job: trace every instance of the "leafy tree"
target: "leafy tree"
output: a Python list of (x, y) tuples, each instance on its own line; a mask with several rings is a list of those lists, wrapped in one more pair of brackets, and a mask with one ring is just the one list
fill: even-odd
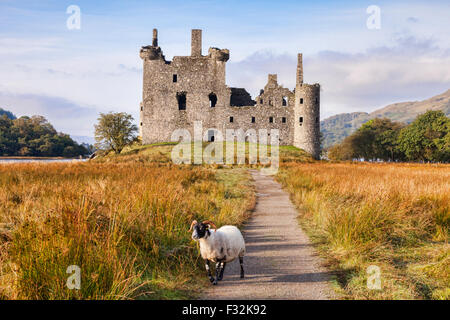
[(374, 140), (372, 141), (373, 153), (374, 159), (389, 160), (394, 161), (402, 158), (402, 154), (398, 152), (397, 147), (397, 139), (401, 129), (405, 126), (398, 122), (394, 122), (387, 118), (376, 118), (363, 125), (367, 130), (371, 130), (374, 136)]
[(137, 132), (137, 126), (131, 122), (135, 119), (130, 115), (122, 112), (120, 113), (115, 113), (111, 112), (106, 114), (100, 112), (100, 116), (98, 119), (98, 123), (95, 127), (95, 138), (97, 143), (94, 145), (99, 149), (112, 150), (117, 154), (121, 152), (125, 146), (132, 142), (135, 137), (135, 133)]
[(375, 156), (376, 152), (373, 148), (373, 142), (375, 139), (375, 134), (373, 130), (369, 127), (365, 126), (366, 127), (362, 127), (345, 139), (350, 146), (353, 152), (354, 157), (359, 158), (363, 158), (367, 160), (372, 160), (376, 158)]
[(397, 151), (397, 138), (401, 129), (404, 126), (400, 123), (394, 122), (386, 118), (376, 118), (367, 122), (351, 135), (344, 139), (343, 146), (340, 148), (344, 150), (346, 149), (351, 151), (346, 151), (347, 155), (351, 153), (355, 158), (363, 158), (367, 160), (375, 160), (379, 159), (387, 161), (388, 160), (394, 161), (402, 158), (402, 154)]
[(330, 160), (351, 160), (356, 157), (354, 151), (350, 142), (350, 138), (346, 137), (343, 142), (339, 144), (337, 144), (329, 148), (327, 155)]
[(4, 115), (0, 117), (0, 155), (7, 155), (14, 154), (15, 142), (12, 135), (11, 134), (10, 130), (13, 124), (13, 121), (5, 115)]
[(334, 146), (330, 149), (328, 155), (330, 159), (343, 160), (349, 160), (355, 158), (363, 158), (367, 160), (375, 160), (379, 159), (387, 161), (388, 160), (394, 161), (402, 158), (402, 154), (397, 149), (397, 137), (403, 125), (385, 118), (381, 119), (377, 118), (369, 121), (364, 124), (356, 131), (351, 135), (345, 138), (342, 143)]
[(408, 160), (415, 161), (441, 161), (446, 162), (450, 161), (450, 118), (446, 117), (442, 111), (427, 111), (427, 112), (419, 116), (408, 126), (401, 130), (398, 140), (398, 149), (403, 152)]
[(67, 156), (73, 157), (89, 153), (84, 147), (79, 145), (67, 135), (58, 133), (48, 121), (43, 116), (22, 117), (18, 119), (9, 119), (5, 114), (0, 119), (0, 156)]

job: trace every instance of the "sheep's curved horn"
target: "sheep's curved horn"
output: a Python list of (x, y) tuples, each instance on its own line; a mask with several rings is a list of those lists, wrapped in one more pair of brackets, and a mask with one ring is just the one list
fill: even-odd
[(216, 225), (212, 222), (208, 220), (206, 220), (201, 223), (206, 224), (213, 226), (216, 232), (217, 228)]
[(192, 221), (190, 228), (188, 231), (189, 232), (191, 232), (194, 225), (198, 223), (195, 219), (194, 221)]

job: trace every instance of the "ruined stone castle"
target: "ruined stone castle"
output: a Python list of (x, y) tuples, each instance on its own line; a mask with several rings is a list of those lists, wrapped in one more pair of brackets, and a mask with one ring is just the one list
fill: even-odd
[[(152, 45), (141, 47), (140, 56), (144, 60), (143, 77), (143, 100), (140, 107), (140, 134), (144, 144), (171, 141), (171, 136), (175, 129), (187, 129), (193, 137), (193, 121), (202, 121), (203, 128), (214, 128), (225, 134), (227, 129), (257, 130), (264, 129), (279, 129), (279, 145), (292, 145), (303, 149), (318, 158), (320, 154), (320, 84), (303, 84), (303, 75), (302, 54), (298, 54), (296, 85), (293, 91), (278, 84), (276, 74), (269, 74), (267, 83), (254, 100), (244, 88), (231, 88), (226, 85), (225, 76), (226, 63), (229, 59), (229, 50), (210, 47), (207, 55), (202, 55), (202, 30), (192, 29), (191, 56), (175, 56), (172, 61), (167, 61), (158, 45), (157, 30), (154, 28)], [(207, 139), (214, 140), (214, 130), (208, 130)]]

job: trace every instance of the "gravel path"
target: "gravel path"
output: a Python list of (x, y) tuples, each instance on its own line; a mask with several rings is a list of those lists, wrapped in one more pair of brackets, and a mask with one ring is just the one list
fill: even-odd
[(330, 275), (321, 265), (321, 260), (316, 254), (306, 235), (300, 228), (296, 219), (298, 214), (288, 195), (272, 177), (263, 175), (258, 170), (251, 170), (257, 193), (257, 203), (252, 217), (246, 225), (243, 233), (246, 241), (247, 254), (244, 258), (245, 278), (239, 279), (239, 263), (237, 259), (226, 266), (224, 278), (217, 286), (211, 286), (206, 292), (202, 299), (333, 299), (334, 295), (329, 283)]

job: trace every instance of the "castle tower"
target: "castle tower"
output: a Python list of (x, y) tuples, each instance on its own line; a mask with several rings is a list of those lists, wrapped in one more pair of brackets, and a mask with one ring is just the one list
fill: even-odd
[(294, 118), (294, 138), (293, 145), (312, 154), (315, 159), (320, 159), (320, 84), (314, 84), (312, 85), (303, 83), (303, 72), (302, 55), (300, 52), (298, 56), (297, 75), (295, 93)]
[(155, 86), (156, 82), (154, 77), (152, 76), (159, 67), (165, 63), (165, 59), (161, 49), (158, 45), (158, 33), (157, 29), (153, 29), (152, 44), (147, 46), (143, 46), (140, 51), (140, 57), (143, 61), (143, 93), (142, 100), (140, 104), (140, 111), (139, 134), (141, 137), (145, 137), (144, 127), (149, 113), (154, 111), (150, 108), (152, 105), (152, 90), (149, 89)]
[(173, 56), (172, 61), (167, 61), (164, 56), (158, 40), (158, 31), (154, 29), (151, 45), (143, 46), (140, 51), (140, 56), (143, 61), (143, 88), (142, 101), (140, 107), (140, 133), (143, 144), (148, 144), (166, 141), (171, 141), (173, 133), (180, 129), (187, 129), (194, 139), (194, 122), (201, 121), (204, 128), (222, 128), (226, 114), (226, 109), (230, 104), (231, 89), (226, 86), (225, 79), (225, 73), (226, 63), (229, 58), (229, 50), (211, 47), (206, 54), (202, 53), (202, 29), (193, 29), (191, 35), (191, 53), (187, 56)]

